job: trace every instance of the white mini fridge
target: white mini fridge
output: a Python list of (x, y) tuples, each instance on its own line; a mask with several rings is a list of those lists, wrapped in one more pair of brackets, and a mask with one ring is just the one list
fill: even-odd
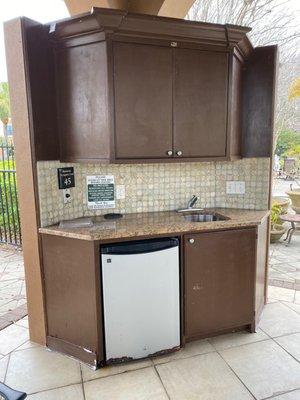
[(104, 318), (106, 363), (110, 363), (138, 359), (180, 348), (180, 290), (179, 267), (179, 240), (175, 238), (163, 238), (161, 239), (126, 242), (101, 247), (101, 260)]

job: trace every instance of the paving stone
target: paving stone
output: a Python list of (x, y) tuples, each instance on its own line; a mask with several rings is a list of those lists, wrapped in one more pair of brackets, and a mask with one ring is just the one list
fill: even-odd
[(288, 289), (280, 287), (269, 286), (268, 289), (268, 298), (269, 298), (281, 301), (288, 301), (293, 302), (295, 298), (295, 290), (291, 289)]
[(0, 353), (4, 355), (8, 354), (18, 347), (19, 346), (26, 342), (29, 338), (29, 334), (28, 329), (14, 324), (11, 324), (6, 328), (0, 331)]
[(184, 359), (172, 361), (168, 363), (159, 365), (156, 368), (167, 391), (170, 399), (175, 400), (193, 399), (210, 400), (250, 400), (254, 399), (251, 395), (220, 356), (218, 353), (210, 353), (205, 355), (201, 355)]
[(257, 399), (262, 399), (281, 394), (285, 392), (299, 388), (300, 376), (300, 364), (276, 343), (272, 340), (267, 340), (225, 350), (220, 353), (225, 360), (245, 385)]
[(271, 337), (277, 337), (289, 334), (296, 333), (300, 332), (300, 315), (288, 307), (281, 303), (277, 302), (278, 303), (267, 304), (264, 309), (262, 315), (259, 326), (263, 331)]
[(86, 400), (164, 400), (168, 400), (168, 397), (162, 384), (158, 376), (153, 368), (145, 368), (137, 371), (126, 372), (122, 374), (110, 376), (109, 377), (95, 380), (84, 383), (85, 395)]
[(297, 333), (293, 334), (276, 338), (274, 340), (279, 344), (290, 354), (300, 362), (300, 333)]
[[(13, 352), (10, 358), (5, 383), (10, 386), (29, 394), (52, 389), (63, 386), (81, 383), (81, 375), (79, 362), (63, 355), (52, 352), (42, 347), (34, 347), (23, 350)], [(24, 329), (28, 331), (26, 328), (18, 327), (20, 329)]]

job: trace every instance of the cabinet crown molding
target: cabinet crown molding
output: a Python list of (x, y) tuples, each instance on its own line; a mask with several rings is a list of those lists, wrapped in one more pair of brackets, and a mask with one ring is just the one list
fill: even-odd
[(107, 35), (114, 37), (120, 35), (124, 36), (157, 39), (172, 41), (176, 40), (184, 42), (191, 42), (200, 44), (221, 46), (229, 49), (233, 47), (237, 48), (243, 57), (247, 57), (251, 52), (253, 48), (251, 43), (247, 35), (251, 28), (241, 26), (226, 24), (227, 25), (193, 21), (188, 20), (131, 13), (127, 11), (93, 7), (90, 13), (82, 14), (82, 15), (51, 23), (49, 26), (49, 32), (54, 39), (60, 40), (69, 38), (80, 35), (87, 35), (98, 32), (103, 32)]

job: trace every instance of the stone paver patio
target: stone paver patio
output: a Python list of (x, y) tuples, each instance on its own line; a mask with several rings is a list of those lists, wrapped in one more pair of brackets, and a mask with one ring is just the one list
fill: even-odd
[(24, 271), (22, 251), (11, 246), (0, 245), (0, 330), (23, 317), (27, 314), (26, 299), (26, 293)]
[(300, 233), (296, 232), (294, 235), (290, 244), (286, 246), (283, 241), (270, 245), (269, 274), (269, 284), (273, 286), (292, 289), (296, 290), (300, 290)]
[(196, 400), (263, 400), (267, 399), (282, 400), (300, 400), (300, 288), (299, 284), (300, 252), (300, 235), (296, 234), (288, 248), (282, 242), (270, 246), (270, 284), (268, 293), (269, 303), (265, 308), (257, 333), (237, 332), (190, 343), (182, 350), (171, 355), (110, 367), (94, 371), (82, 363), (47, 349), (29, 341), (28, 318), (17, 318), (16, 308), (24, 307), (25, 295), (22, 253), (15, 250), (11, 253), (6, 249), (0, 249), (1, 270), (0, 275), (0, 321), (10, 315), (10, 325), (0, 331), (0, 381), (29, 394), (28, 398), (34, 400)]
[[(300, 297), (293, 294), (293, 302), (283, 300), (277, 301), (273, 300), (265, 308), (257, 333), (238, 332), (198, 341), (188, 344), (185, 349), (170, 355), (102, 369), (94, 371), (77, 361), (46, 349), (29, 341), (26, 317), (4, 329), (0, 333), (0, 380), (17, 389), (25, 391), (29, 394), (28, 398), (34, 400), (177, 400), (249, 400), (253, 399), (300, 400)], [(291, 288), (284, 290), (294, 292)]]

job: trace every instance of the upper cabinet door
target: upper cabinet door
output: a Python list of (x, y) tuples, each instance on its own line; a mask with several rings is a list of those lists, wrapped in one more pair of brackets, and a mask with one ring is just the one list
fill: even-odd
[(171, 157), (172, 145), (172, 52), (170, 48), (148, 45), (114, 42), (114, 80), (115, 102), (115, 150), (117, 159), (156, 158)]
[(187, 49), (174, 49), (175, 65), (174, 109), (174, 144), (175, 154), (179, 154), (182, 157), (226, 157), (227, 105), (228, 67), (228, 53), (204, 51)]
[(109, 136), (108, 115), (107, 94), (108, 90), (107, 85), (107, 67), (106, 42), (96, 42), (83, 45), (75, 45), (61, 48), (56, 51), (56, 72), (58, 104), (57, 103), (60, 147), (60, 161), (85, 161), (89, 162), (107, 160), (110, 155), (109, 146), (110, 140)]

